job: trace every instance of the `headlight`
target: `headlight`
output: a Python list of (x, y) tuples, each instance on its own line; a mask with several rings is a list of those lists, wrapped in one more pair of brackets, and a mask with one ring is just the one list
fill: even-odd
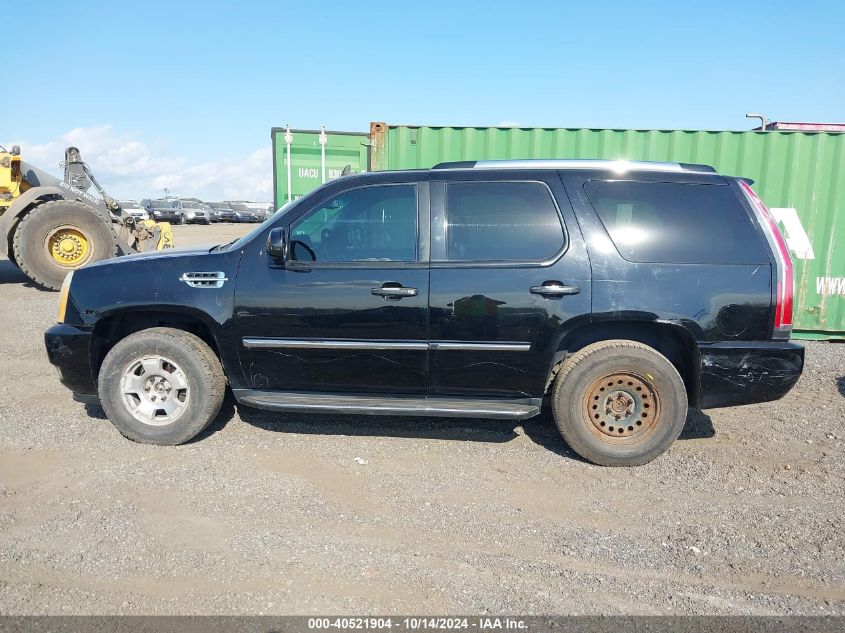
[(59, 300), (58, 323), (63, 323), (65, 319), (70, 285), (74, 273), (71, 271), (66, 276), (61, 287)]
[(157, 210), (156, 210), (152, 213), (156, 216), (157, 216), (161, 215), (161, 212)]

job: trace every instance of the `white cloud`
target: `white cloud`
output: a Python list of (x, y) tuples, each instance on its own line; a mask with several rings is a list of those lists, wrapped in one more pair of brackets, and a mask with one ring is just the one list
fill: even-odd
[(74, 128), (58, 138), (42, 144), (30, 144), (25, 141), (19, 142), (24, 160), (60, 176), (61, 168), (57, 165), (63, 160), (65, 147), (72, 145), (78, 147), (82, 156), (106, 191), (115, 198), (152, 198), (161, 196), (166, 186), (173, 195), (199, 198), (205, 200), (242, 199), (269, 202), (272, 198), (272, 164), (270, 147), (262, 148), (244, 157), (232, 156), (223, 161), (192, 162), (182, 156), (169, 155), (150, 146), (135, 134), (118, 132), (110, 125), (97, 125), (89, 127)]

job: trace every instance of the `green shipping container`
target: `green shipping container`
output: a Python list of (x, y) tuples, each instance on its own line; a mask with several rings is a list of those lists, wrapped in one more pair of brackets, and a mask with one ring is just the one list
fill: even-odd
[[(794, 318), (795, 338), (845, 338), (845, 134), (828, 132), (633, 130), (594, 129), (398, 126), (372, 122), (369, 135), (355, 134), (353, 144), (360, 143), (358, 169), (351, 159), (335, 163), (351, 164), (354, 171), (428, 168), (442, 161), (520, 158), (622, 159), (696, 163), (713, 165), (720, 173), (752, 178), (757, 191), (777, 219), (791, 251), (796, 271), (797, 293)], [(274, 154), (276, 161), (276, 202), (285, 202), (285, 175), (280, 167), (285, 146), (274, 129)], [(305, 154), (291, 159), (294, 164), (313, 169), (320, 166), (319, 146), (308, 140)], [(319, 184), (320, 178), (296, 182), (294, 198)]]
[[(349, 165), (354, 172), (368, 171), (369, 163), (369, 135), (365, 133), (342, 132), (311, 130), (296, 130), (285, 128), (272, 128), (271, 133), (274, 176), (274, 200), (277, 208), (292, 200), (298, 199), (324, 182), (340, 176), (343, 169)], [(324, 134), (325, 145), (321, 144), (321, 134)]]

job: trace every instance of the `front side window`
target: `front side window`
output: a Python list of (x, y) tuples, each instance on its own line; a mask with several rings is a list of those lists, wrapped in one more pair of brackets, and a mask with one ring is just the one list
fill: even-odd
[(544, 184), (537, 182), (462, 182), (447, 184), (447, 261), (544, 261), (558, 253), (564, 247), (564, 234), (560, 218), (550, 192)]
[(417, 257), (417, 197), (415, 185), (384, 185), (359, 188), (342, 193), (300, 219), (292, 226), (290, 241), (290, 255), (293, 260), (339, 263), (344, 262), (391, 261), (404, 262), (415, 261)]

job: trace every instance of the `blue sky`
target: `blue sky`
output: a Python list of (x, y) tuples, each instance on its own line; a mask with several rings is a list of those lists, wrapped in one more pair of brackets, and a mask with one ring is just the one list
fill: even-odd
[(5, 97), (0, 144), (22, 143), (25, 157), (55, 171), (64, 145), (75, 142), (106, 186), (119, 196), (149, 196), (165, 185), (185, 196), (270, 198), (269, 128), (277, 125), (364, 131), (373, 119), (391, 123), (712, 129), (747, 129), (746, 111), (761, 111), (774, 120), (845, 121), (845, 2), (531, 2), (337, 2), (93, 1), (79, 3), (52, 1), (16, 3), (15, 25), (4, 34), (4, 55), (13, 98)]

